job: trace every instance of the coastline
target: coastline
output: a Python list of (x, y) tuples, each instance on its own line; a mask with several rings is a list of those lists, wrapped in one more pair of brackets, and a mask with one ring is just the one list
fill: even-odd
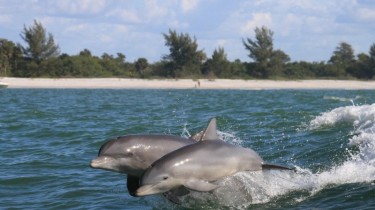
[(203, 79), (196, 80), (190, 79), (139, 79), (117, 78), (58, 78), (54, 79), (46, 78), (23, 78), (5, 77), (0, 79), (0, 81), (7, 84), (9, 88), (61, 88), (66, 89), (70, 88), (89, 89), (196, 89), (231, 89), (256, 90), (279, 89), (343, 89), (347, 90), (356, 89), (375, 89), (375, 81), (340, 80), (247, 80), (217, 79), (213, 80)]

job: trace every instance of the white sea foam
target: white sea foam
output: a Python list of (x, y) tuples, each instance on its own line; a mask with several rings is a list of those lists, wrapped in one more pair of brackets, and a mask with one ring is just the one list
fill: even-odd
[(357, 146), (359, 150), (356, 154), (351, 154), (349, 158), (340, 165), (336, 166), (329, 170), (315, 175), (317, 182), (315, 188), (318, 190), (328, 185), (333, 184), (358, 183), (359, 182), (371, 182), (375, 180), (375, 104), (370, 105), (340, 107), (324, 113), (314, 119), (310, 123), (310, 129), (313, 130), (326, 126), (333, 126), (340, 123), (351, 123), (354, 129), (348, 133), (353, 136), (349, 139), (348, 146)]

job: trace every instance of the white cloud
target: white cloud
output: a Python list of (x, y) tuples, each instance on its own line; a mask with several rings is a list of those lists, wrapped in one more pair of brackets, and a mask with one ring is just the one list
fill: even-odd
[(106, 0), (61, 0), (57, 1), (53, 1), (56, 3), (57, 8), (61, 11), (70, 14), (94, 14), (100, 12), (104, 8), (106, 4)]
[(12, 15), (0, 15), (0, 23), (11, 23), (12, 19)]
[(226, 39), (218, 39), (217, 41), (216, 39), (216, 44), (215, 45), (220, 47), (224, 47), (226, 45), (227, 41)]
[(281, 35), (286, 36), (293, 35), (295, 36), (300, 34), (295, 33), (298, 31), (302, 24), (302, 18), (292, 13), (288, 13), (284, 19), (282, 20), (281, 21), (281, 27), (284, 29), (280, 31)]
[(269, 12), (265, 13), (256, 13), (252, 14), (252, 18), (245, 23), (241, 29), (241, 33), (244, 35), (248, 35), (249, 33), (253, 33), (254, 29), (257, 27), (265, 26), (269, 28), (272, 28), (272, 17), (271, 13), (267, 13)]
[(159, 18), (163, 18), (164, 17), (168, 14), (168, 10), (167, 7), (164, 7), (159, 3), (155, 0), (147, 0), (149, 1), (145, 1), (146, 11), (145, 13), (149, 19)]
[(183, 12), (186, 13), (191, 11), (196, 8), (199, 2), (199, 0), (182, 0), (181, 7)]
[(106, 34), (101, 34), (100, 36), (99, 34), (99, 39), (101, 42), (108, 43), (113, 41), (112, 37)]
[(79, 33), (87, 31), (90, 27), (88, 24), (77, 24), (75, 25), (71, 25), (66, 27), (64, 31), (66, 33)]
[(123, 22), (132, 23), (140, 23), (142, 22), (141, 19), (138, 14), (136, 10), (124, 9), (116, 9), (111, 11), (105, 16), (115, 18), (120, 18)]
[(358, 8), (357, 14), (360, 20), (369, 21), (375, 21), (375, 9), (363, 8), (359, 9)]
[(185, 29), (189, 27), (189, 23), (177, 20), (177, 19), (172, 18), (172, 19), (167, 22), (168, 27), (174, 29)]

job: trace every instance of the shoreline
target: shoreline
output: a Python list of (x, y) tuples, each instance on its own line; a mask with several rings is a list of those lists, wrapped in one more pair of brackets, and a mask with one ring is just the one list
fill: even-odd
[(190, 79), (140, 79), (118, 78), (35, 78), (23, 78), (5, 77), (0, 79), (0, 82), (8, 84), (8, 88), (41, 88), (74, 89), (228, 89), (251, 90), (291, 89), (333, 89), (354, 90), (359, 89), (368, 90), (375, 89), (375, 81), (339, 80), (247, 80), (217, 79), (213, 80), (203, 79), (196, 80)]

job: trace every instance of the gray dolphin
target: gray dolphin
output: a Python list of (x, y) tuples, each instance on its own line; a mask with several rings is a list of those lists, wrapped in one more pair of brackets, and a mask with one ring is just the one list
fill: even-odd
[(110, 140), (102, 145), (99, 151), (98, 157), (92, 160), (90, 164), (92, 168), (102, 169), (122, 173), (127, 174), (127, 186), (130, 195), (134, 196), (135, 191), (139, 186), (139, 178), (152, 163), (163, 156), (177, 149), (197, 142), (198, 141), (205, 140), (205, 138), (217, 138), (216, 124), (216, 120), (212, 119), (205, 130), (195, 135), (191, 139), (170, 135), (131, 135), (119, 137), (116, 139)]
[(102, 145), (99, 151), (98, 157), (92, 160), (90, 166), (94, 168), (102, 169), (136, 176), (140, 176), (154, 161), (166, 154), (184, 146), (195, 143), (195, 140), (180, 137), (171, 135), (128, 135), (126, 136), (122, 136), (108, 141)]
[(210, 141), (201, 141), (197, 143), (188, 145), (169, 153), (156, 161), (145, 172), (141, 178), (140, 188), (136, 190), (136, 196), (142, 196), (166, 192), (178, 187), (183, 186), (191, 190), (204, 192), (211, 191), (220, 186), (210, 182), (212, 182), (234, 174), (240, 171), (256, 171), (264, 169), (291, 169), (281, 166), (273, 165), (264, 163), (262, 159), (254, 150), (230, 144), (223, 141), (208, 138)]
[(91, 168), (102, 169), (127, 174), (127, 187), (130, 195), (134, 196), (134, 192), (138, 188), (139, 178), (150, 165), (155, 161), (166, 154), (184, 146), (195, 143), (195, 140), (169, 135), (127, 135), (108, 141), (102, 145), (99, 151), (98, 157), (92, 160), (90, 164)]

